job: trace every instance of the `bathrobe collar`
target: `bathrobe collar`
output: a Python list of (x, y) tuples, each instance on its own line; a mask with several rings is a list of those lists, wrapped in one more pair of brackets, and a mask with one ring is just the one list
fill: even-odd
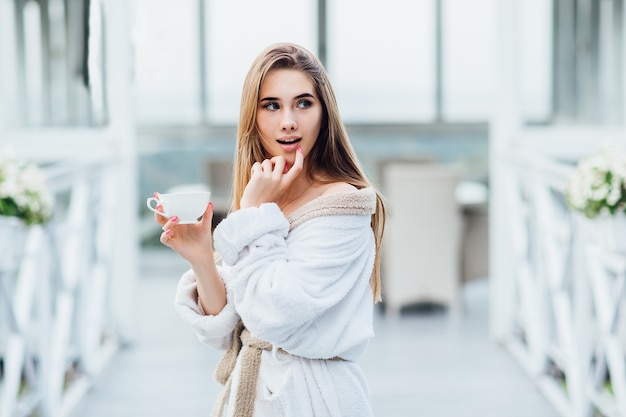
[(376, 209), (376, 194), (373, 188), (368, 187), (362, 189), (351, 191), (334, 193), (318, 197), (305, 204), (287, 216), (290, 226), (290, 231), (294, 229), (310, 219), (323, 216), (340, 215), (371, 215), (375, 213)]

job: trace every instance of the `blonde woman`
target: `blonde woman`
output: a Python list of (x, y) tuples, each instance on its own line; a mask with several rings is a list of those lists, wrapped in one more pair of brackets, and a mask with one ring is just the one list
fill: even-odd
[(178, 218), (155, 217), (163, 228), (161, 242), (174, 250), (190, 263), (191, 269), (180, 279), (175, 304), (180, 316), (191, 325), (202, 342), (227, 352), (217, 368), (216, 377), (225, 387), (215, 404), (212, 416), (319, 416), (347, 416), (364, 417), (372, 415), (367, 384), (357, 363), (373, 334), (373, 306), (381, 298), (379, 258), (385, 215), (382, 199), (368, 181), (359, 165), (340, 117), (333, 91), (323, 66), (308, 50), (294, 44), (276, 44), (263, 51), (253, 63), (244, 83), (237, 137), (232, 211), (211, 233), (212, 205), (208, 207), (199, 225), (177, 225)]

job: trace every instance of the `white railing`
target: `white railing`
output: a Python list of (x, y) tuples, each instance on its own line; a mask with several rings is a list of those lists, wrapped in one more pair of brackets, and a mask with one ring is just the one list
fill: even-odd
[(589, 417), (593, 415), (626, 416), (626, 372), (625, 368), (626, 314), (626, 252), (615, 245), (611, 233), (625, 222), (623, 216), (597, 220), (589, 220), (567, 208), (563, 192), (567, 180), (574, 170), (573, 164), (561, 163), (540, 153), (517, 151), (508, 154), (501, 184), (505, 201), (503, 206), (510, 243), (505, 249), (501, 249), (509, 278), (508, 294), (493, 293), (494, 297), (505, 297), (512, 302), (508, 311), (492, 311), (492, 314), (504, 314), (508, 319), (508, 331), (499, 337), (562, 416), (573, 417)]
[(52, 221), (44, 226), (27, 227), (8, 218), (0, 219), (0, 248), (6, 255), (0, 269), (0, 356), (2, 367), (0, 378), (0, 417), (31, 416), (58, 417), (67, 415), (85, 392), (121, 341), (118, 329), (115, 295), (114, 262), (115, 204), (118, 169), (116, 163), (102, 163), (84, 164), (60, 164), (45, 169), (50, 187), (55, 197), (55, 212)]

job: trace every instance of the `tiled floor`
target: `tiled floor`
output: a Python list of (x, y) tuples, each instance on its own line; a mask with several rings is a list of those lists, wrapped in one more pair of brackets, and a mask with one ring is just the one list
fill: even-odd
[[(466, 308), (462, 316), (455, 320), (442, 310), (412, 311), (394, 319), (378, 315), (375, 322), (376, 333), (361, 364), (369, 380), (374, 410), (377, 416), (388, 417), (474, 417), (557, 417), (557, 413), (547, 402), (508, 353), (488, 340), (488, 281), (482, 280), (467, 285), (463, 293)], [(207, 416), (220, 386), (213, 380), (213, 369), (222, 354), (200, 345), (190, 330), (175, 314), (172, 301), (178, 275), (186, 266), (168, 250), (144, 251), (141, 262), (143, 275), (140, 281), (138, 299), (140, 324), (134, 343), (117, 354), (70, 417), (105, 417), (148, 416), (152, 417)]]

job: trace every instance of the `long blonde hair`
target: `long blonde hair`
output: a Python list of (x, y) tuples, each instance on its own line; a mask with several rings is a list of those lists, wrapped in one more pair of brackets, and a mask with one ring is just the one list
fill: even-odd
[[(288, 69), (301, 71), (310, 77), (323, 107), (321, 127), (317, 141), (307, 156), (307, 177), (312, 180), (323, 176), (331, 181), (346, 182), (358, 188), (373, 187), (366, 177), (360, 165), (340, 116), (334, 92), (324, 67), (312, 53), (304, 48), (294, 44), (282, 43), (269, 46), (254, 61), (245, 79), (241, 98), (240, 117), (238, 126), (234, 168), (233, 210), (238, 210), (240, 200), (251, 176), (251, 168), (254, 163), (265, 159), (265, 155), (256, 123), (256, 116), (261, 86), (268, 73), (278, 69)], [(380, 255), (386, 215), (384, 203), (380, 194), (377, 190), (376, 212), (372, 216), (371, 222), (376, 244), (376, 255), (371, 281), (375, 302), (381, 301)]]

